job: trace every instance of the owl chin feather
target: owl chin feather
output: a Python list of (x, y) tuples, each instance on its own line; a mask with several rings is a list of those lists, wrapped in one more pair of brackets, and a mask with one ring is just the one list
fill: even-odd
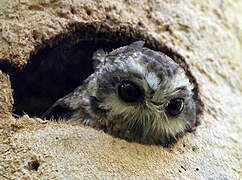
[(165, 146), (173, 143), (187, 131), (194, 130), (197, 123), (196, 116), (196, 99), (193, 98), (193, 86), (190, 82), (183, 69), (171, 59), (161, 52), (157, 52), (144, 47), (144, 42), (139, 41), (117, 49), (109, 53), (99, 50), (93, 55), (95, 72), (86, 79), (82, 85), (66, 96), (57, 101), (43, 116), (48, 119), (55, 118), (53, 119), (63, 118), (69, 121), (78, 121), (86, 125), (102, 130), (116, 137), (145, 144), (155, 144)]

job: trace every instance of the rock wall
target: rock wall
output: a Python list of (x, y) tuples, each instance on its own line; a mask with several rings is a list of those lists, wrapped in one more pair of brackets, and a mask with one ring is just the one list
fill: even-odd
[[(210, 1), (175, 1), (148, 0), (141, 3), (137, 0), (94, 1), (46, 0), (14, 0), (10, 1), (2, 0), (0, 4), (0, 154), (0, 179), (48, 179), (105, 178), (138, 178), (191, 179), (242, 179), (242, 173), (242, 139), (242, 91), (241, 74), (242, 40), (242, 3), (238, 1), (224, 1), (220, 0)], [(150, 47), (170, 53), (175, 52), (184, 58), (176, 60), (187, 68), (198, 84), (201, 99), (204, 104), (204, 112), (201, 118), (201, 124), (194, 133), (188, 133), (174, 145), (168, 148), (131, 143), (110, 136), (100, 131), (77, 124), (58, 123), (45, 121), (27, 114), (21, 117), (10, 113), (17, 107), (13, 107), (13, 98), (18, 92), (19, 85), (14, 85), (15, 79), (22, 73), (26, 74), (20, 82), (24, 82), (34, 75), (34, 71), (30, 73), (22, 71), (27, 63), (34, 64), (36, 57), (43, 61), (53, 61), (53, 57), (49, 59), (38, 52), (47, 52), (51, 54), (52, 50), (63, 43), (70, 44), (82, 43), (82, 47), (88, 46), (98, 48), (104, 46), (109, 49), (138, 39), (146, 40)], [(33, 81), (29, 83), (23, 91), (27, 91)], [(32, 94), (26, 94), (25, 99)]]

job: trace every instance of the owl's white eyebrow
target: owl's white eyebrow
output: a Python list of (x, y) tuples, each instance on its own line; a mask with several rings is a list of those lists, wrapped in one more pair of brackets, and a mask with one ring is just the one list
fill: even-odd
[(145, 77), (150, 87), (155, 90), (158, 89), (158, 88), (160, 84), (160, 80), (155, 73), (151, 72), (149, 72), (149, 73), (145, 75)]

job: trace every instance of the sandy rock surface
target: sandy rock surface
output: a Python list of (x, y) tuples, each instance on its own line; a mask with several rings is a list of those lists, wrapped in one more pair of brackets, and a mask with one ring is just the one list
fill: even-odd
[[(77, 124), (72, 124), (48, 122), (37, 118), (31, 118), (27, 115), (17, 118), (11, 115), (13, 99), (9, 76), (5, 73), (0, 72), (0, 179), (47, 179), (110, 178), (136, 178), (147, 179), (151, 177), (169, 179), (242, 179), (242, 85), (241, 81), (242, 77), (242, 2), (229, 0), (201, 1), (166, 1), (156, 0), (143, 2), (132, 0), (99, 1), (43, 0), (14, 0), (10, 1), (2, 0), (0, 4), (0, 62), (8, 62), (22, 69), (31, 56), (35, 54), (38, 50), (47, 46), (51, 48), (60, 42), (53, 37), (57, 36), (60, 38), (75, 31), (79, 24), (98, 22), (105, 22), (109, 28), (121, 31), (123, 27), (127, 27), (127, 35), (134, 36), (136, 31), (144, 31), (148, 39), (152, 39), (165, 45), (183, 56), (187, 65), (197, 82), (200, 89), (201, 98), (204, 104), (204, 112), (201, 118), (201, 124), (194, 133), (187, 134), (174, 145), (168, 148), (131, 143), (111, 136), (99, 131)], [(97, 31), (102, 28), (99, 24)]]

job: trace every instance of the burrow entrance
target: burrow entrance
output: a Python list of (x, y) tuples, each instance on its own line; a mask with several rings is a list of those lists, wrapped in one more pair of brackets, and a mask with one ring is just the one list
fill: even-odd
[(138, 40), (143, 40), (146, 42), (146, 46), (152, 49), (162, 51), (183, 66), (188, 73), (188, 76), (191, 77), (191, 81), (195, 81), (184, 63), (181, 56), (171, 50), (164, 45), (156, 41), (141, 31), (124, 26), (111, 27), (102, 23), (96, 23), (92, 24), (74, 24), (69, 27), (68, 33), (59, 35), (56, 37), (42, 43), (31, 55), (27, 65), (23, 68), (19, 68), (5, 62), (0, 62), (0, 69), (4, 72), (10, 75), (12, 89), (13, 89), (14, 102), (13, 113), (15, 114), (22, 115), (26, 113), (31, 116), (36, 116), (41, 117), (44, 112), (57, 100), (72, 91), (78, 86), (82, 84), (83, 80), (93, 73), (92, 62), (92, 54), (99, 49), (103, 49), (108, 52), (112, 50)]

